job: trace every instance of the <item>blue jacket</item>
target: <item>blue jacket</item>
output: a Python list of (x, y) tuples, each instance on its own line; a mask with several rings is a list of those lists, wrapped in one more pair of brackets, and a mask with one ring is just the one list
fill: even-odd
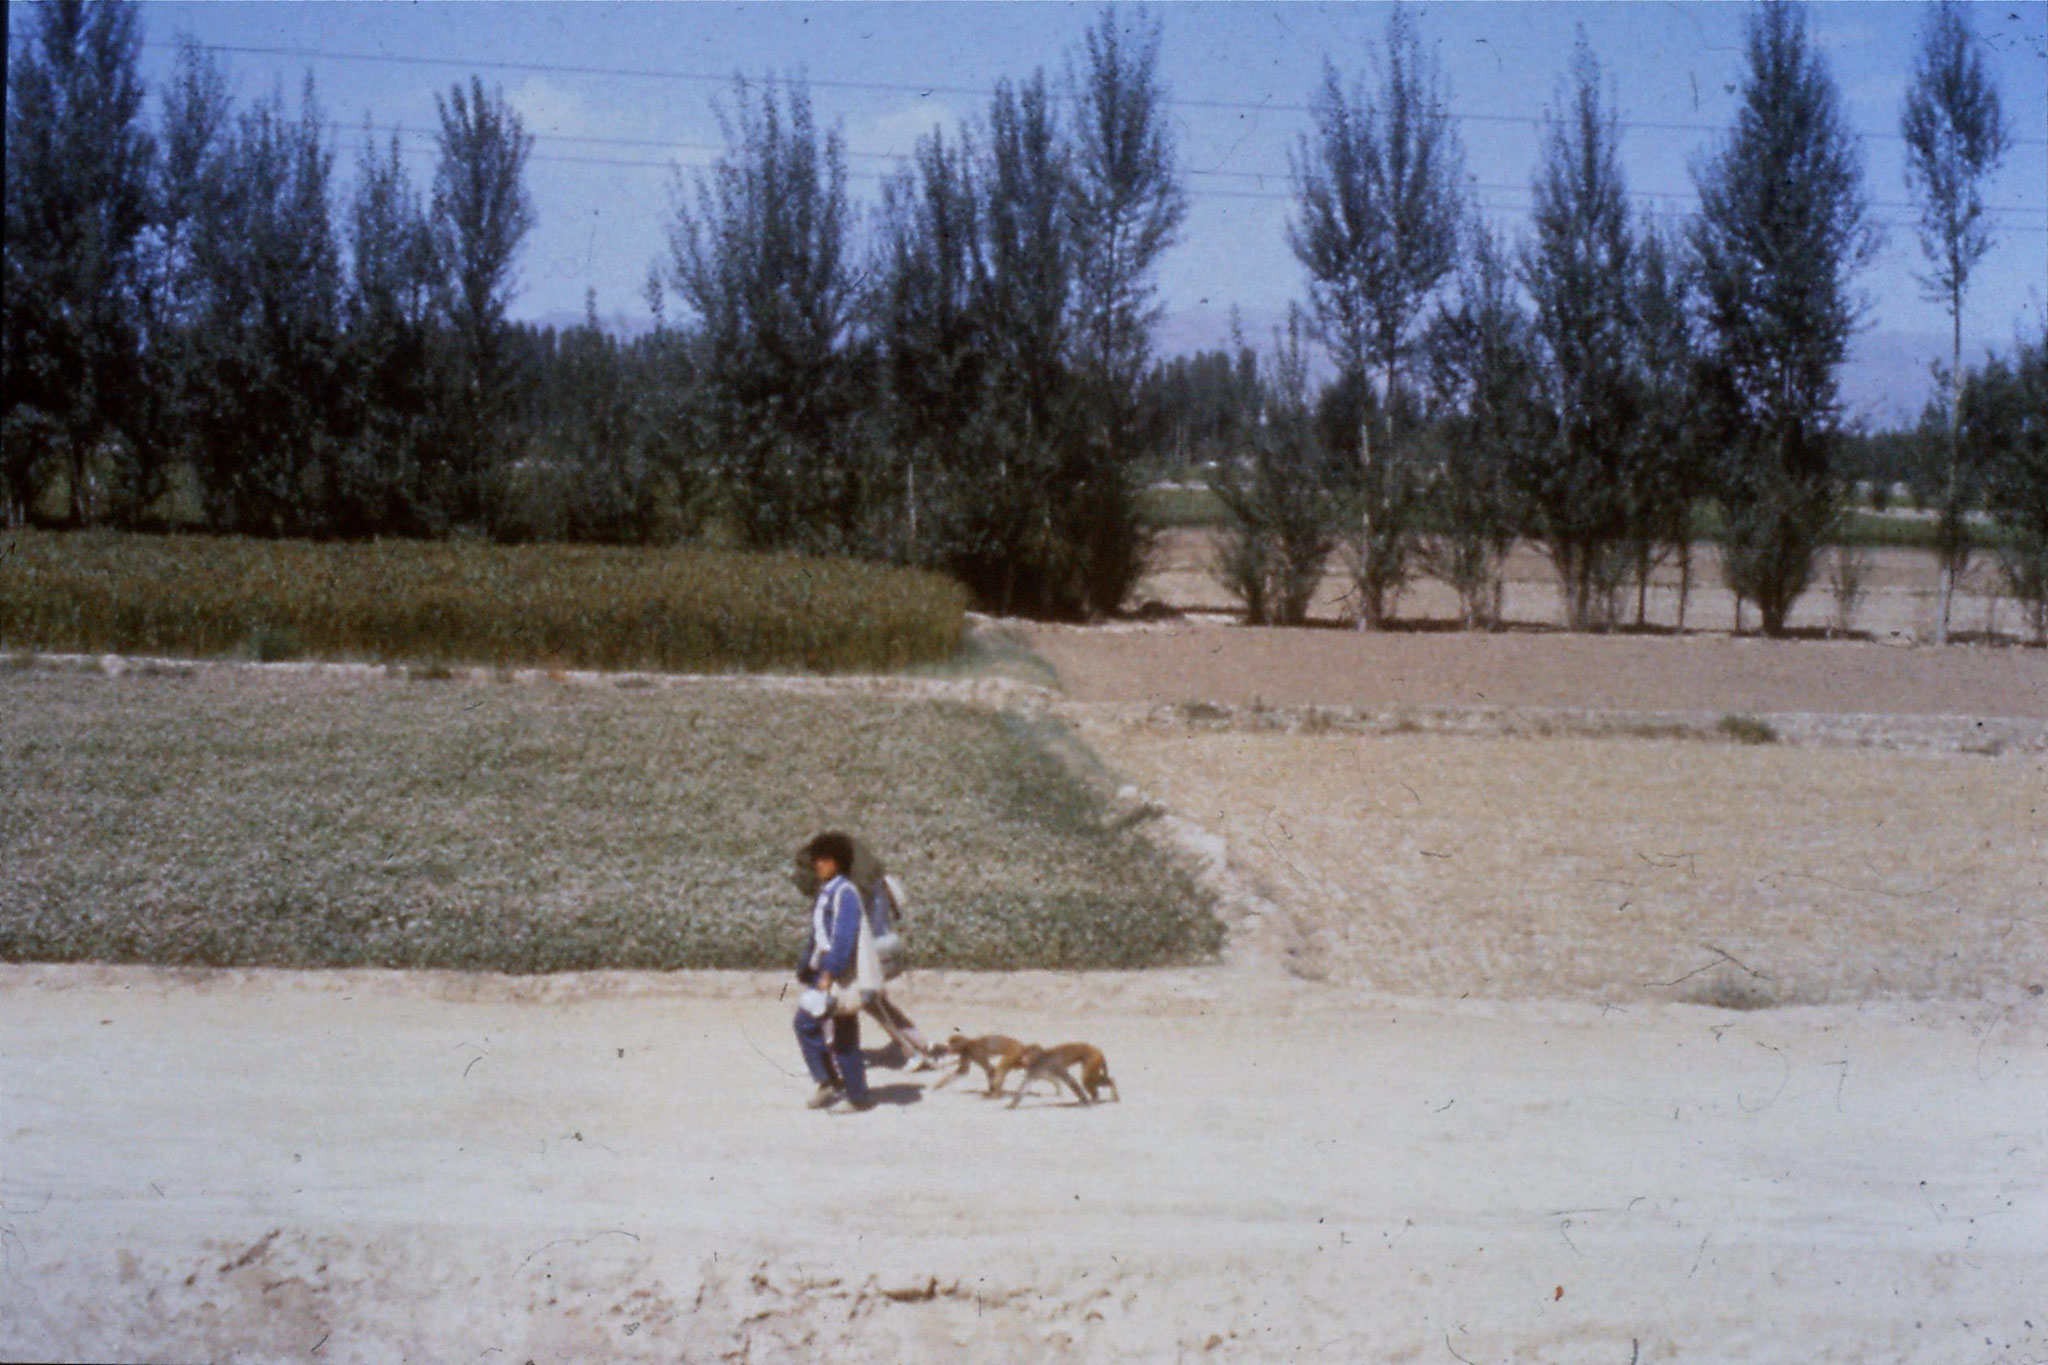
[[(806, 979), (817, 971), (829, 972), (835, 981), (849, 981), (853, 978), (860, 923), (866, 911), (861, 896), (853, 883), (842, 875), (835, 877), (821, 888), (813, 912), (811, 931), (806, 942), (799, 976)], [(826, 945), (820, 945), (817, 930), (822, 907)]]

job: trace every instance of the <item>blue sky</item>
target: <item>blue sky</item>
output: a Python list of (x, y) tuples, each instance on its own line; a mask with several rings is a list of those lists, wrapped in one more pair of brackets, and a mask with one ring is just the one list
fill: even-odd
[[(238, 96), (251, 99), (282, 82), (290, 95), (310, 68), (327, 114), (344, 127), (337, 169), (347, 182), (366, 116), (380, 131), (400, 127), (421, 184), (430, 176), (435, 94), (474, 68), (508, 95), (538, 138), (529, 178), (540, 221), (522, 260), (517, 316), (562, 320), (580, 313), (587, 288), (605, 315), (642, 315), (641, 284), (663, 248), (672, 171), (707, 163), (720, 140), (712, 105), (734, 74), (807, 73), (819, 117), (844, 129), (856, 198), (872, 202), (878, 176), (934, 124), (951, 130), (979, 115), (995, 80), (1058, 67), (1099, 10), (1065, 4), (181, 4), (160, 0), (144, 7), (147, 75), (167, 73), (175, 35), (229, 47), (302, 49), (299, 53), (222, 52)], [(1388, 14), (1384, 5), (1171, 4), (1148, 7), (1164, 26), (1162, 67), (1192, 199), (1181, 242), (1161, 265), (1162, 349), (1221, 343), (1234, 305), (1257, 339), (1302, 291), (1301, 272), (1285, 245), (1289, 155), (1326, 56), (1348, 75), (1367, 70)], [(1711, 149), (1736, 107), (1744, 7), (1732, 4), (1463, 3), (1412, 7), (1447, 76), (1477, 199), (1500, 226), (1523, 223), (1543, 115), (1581, 24), (1611, 77), (1623, 121), (1623, 168), (1640, 207), (1674, 214), (1691, 208), (1691, 165)], [(1850, 124), (1865, 133), (1866, 186), (1889, 243), (1862, 282), (1872, 307), (1844, 388), (1853, 407), (1879, 420), (1912, 413), (1926, 391), (1926, 361), (1946, 351), (1946, 316), (1914, 284), (1921, 262), (1896, 131), (1921, 13), (1916, 5), (1835, 3), (1812, 6), (1808, 19), (1841, 87)], [(1964, 327), (1972, 345), (2005, 345), (2048, 306), (2048, 3), (1975, 5), (1971, 11), (2019, 139), (1987, 197), (2001, 206), (1999, 241), (1974, 281)], [(11, 3), (10, 30), (23, 34), (29, 15)]]

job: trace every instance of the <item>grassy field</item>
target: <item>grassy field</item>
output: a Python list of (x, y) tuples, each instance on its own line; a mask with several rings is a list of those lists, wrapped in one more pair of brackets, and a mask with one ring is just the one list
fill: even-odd
[(0, 863), (0, 959), (304, 966), (374, 965), (534, 972), (589, 968), (786, 967), (802, 945), (806, 912), (787, 876), (792, 850), (818, 828), (839, 825), (874, 841), (909, 888), (912, 962), (966, 968), (1135, 967), (1213, 957), (1222, 936), (1209, 900), (1185, 869), (1136, 832), (1108, 829), (1100, 783), (1067, 755), (1072, 743), (1014, 717), (942, 702), (814, 693), (734, 681), (651, 687), (203, 669), (107, 677), (84, 671), (18, 667), (0, 674)]
[(296, 658), (677, 670), (877, 671), (948, 659), (960, 645), (966, 601), (964, 589), (940, 576), (856, 562), (687, 549), (437, 542), (310, 543), (203, 537), (30, 533), (7, 539), (0, 554), (0, 647), (198, 657)]

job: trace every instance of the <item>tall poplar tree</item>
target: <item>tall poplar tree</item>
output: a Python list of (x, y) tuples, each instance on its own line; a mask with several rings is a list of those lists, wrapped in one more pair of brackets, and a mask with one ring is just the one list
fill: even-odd
[(977, 499), (967, 524), (974, 550), (962, 567), (970, 587), (999, 611), (1070, 617), (1083, 610), (1073, 595), (1073, 561), (1056, 522), (1056, 484), (1076, 423), (1072, 370), (1074, 250), (1069, 215), (1072, 190), (1071, 150), (1043, 71), (1025, 82), (999, 81), (991, 101), (980, 173), (987, 282), (982, 310), (993, 403), (981, 424), (984, 498)]
[(405, 171), (395, 134), (381, 154), (366, 130), (346, 219), (350, 266), (345, 297), (347, 373), (352, 411), (349, 441), (337, 462), (337, 530), (351, 535), (398, 532), (419, 534), (445, 530), (455, 502), (448, 463), (432, 453), (449, 428), (447, 366), (435, 311), (441, 276), (428, 214)]
[(1409, 573), (1415, 538), (1419, 474), (1412, 431), (1401, 429), (1401, 414), (1415, 412), (1406, 372), (1429, 303), (1454, 271), (1463, 205), (1462, 154), (1436, 63), (1424, 50), (1409, 12), (1396, 8), (1386, 31), (1381, 80), (1369, 96), (1361, 82), (1348, 92), (1332, 65), (1313, 101), (1314, 132), (1300, 139), (1292, 161), (1297, 210), (1289, 226), (1290, 245), (1308, 274), (1310, 302), (1319, 337), (1337, 362), (1340, 388), (1363, 407), (1378, 382), (1376, 429), (1359, 413), (1350, 540), (1363, 629), (1383, 626)]
[(1675, 627), (1683, 633), (1692, 582), (1692, 511), (1695, 502), (1708, 493), (1709, 471), (1701, 454), (1692, 407), (1695, 352), (1689, 293), (1681, 244), (1650, 228), (1638, 238), (1633, 286), (1634, 355), (1640, 403), (1636, 447), (1627, 479), (1629, 553), (1637, 585), (1637, 626), (1645, 624), (1648, 579), (1657, 562), (1675, 554), (1681, 571)]
[(677, 179), (667, 278), (695, 315), (720, 467), (731, 495), (727, 510), (742, 538), (752, 547), (852, 550), (863, 511), (860, 469), (849, 448), (847, 424), (854, 405), (848, 355), (857, 303), (844, 142), (837, 130), (820, 133), (805, 86), (736, 82), (731, 108), (719, 110), (727, 150), (687, 188)]
[(278, 91), (242, 113), (226, 137), (193, 236), (193, 257), (203, 299), (195, 324), (196, 454), (209, 518), (217, 527), (260, 535), (307, 535), (333, 532), (333, 483), (344, 421), (341, 339), (342, 265), (332, 219), (330, 187), (333, 156), (309, 75), (295, 116)]
[(430, 210), (433, 236), (444, 292), (442, 306), (454, 350), (453, 397), (447, 438), (453, 465), (442, 474), (452, 491), (456, 520), (474, 522), (482, 519), (486, 484), (508, 438), (505, 421), (515, 377), (508, 347), (506, 310), (513, 292), (515, 260), (536, 215), (523, 176), (533, 140), (501, 92), (487, 92), (479, 78), (472, 77), (467, 88), (458, 82), (438, 101), (438, 157)]
[(1536, 451), (1556, 449), (1555, 412), (1545, 400), (1540, 348), (1518, 290), (1511, 250), (1482, 222), (1474, 222), (1460, 269), (1456, 299), (1443, 307), (1428, 333), (1432, 403), (1440, 449), (1428, 497), (1438, 527), (1426, 554), (1432, 571), (1459, 592), (1462, 622), (1470, 629), (1496, 629), (1501, 625), (1506, 559), (1530, 519), (1518, 472)]
[(69, 487), (67, 520), (80, 525), (97, 512), (89, 492), (104, 438), (123, 429), (137, 381), (141, 340), (136, 322), (144, 233), (149, 224), (154, 142), (143, 123), (144, 89), (137, 70), (140, 37), (135, 6), (116, 0), (56, 0), (34, 8), (33, 32), (8, 61), (6, 85), (4, 304), (5, 473), (9, 518), (20, 515), (33, 496), (37, 475), (58, 457)]
[(1971, 548), (1965, 516), (1971, 497), (1966, 488), (1960, 425), (1965, 374), (1961, 352), (1963, 301), (1971, 273), (1992, 244), (1980, 187), (2001, 162), (2009, 142), (1998, 92), (1986, 72), (1961, 5), (1942, 0), (1926, 13), (1913, 78), (1902, 105), (1901, 127), (1908, 151), (1904, 178), (1921, 206), (1920, 243), (1933, 269), (1920, 280), (1929, 298), (1946, 306), (1951, 321), (1952, 345), (1947, 374), (1945, 475), (1938, 515), (1936, 552), (1942, 569), (1936, 644), (1946, 643), (1955, 582), (1966, 568)]
[(911, 563), (938, 564), (962, 549), (959, 523), (965, 502), (975, 496), (968, 470), (972, 426), (985, 401), (987, 361), (980, 306), (986, 291), (980, 201), (972, 149), (965, 139), (951, 142), (937, 129), (918, 141), (911, 162), (884, 183), (869, 309), (882, 363), (882, 390), (890, 436), (901, 470), (902, 514), (894, 552)]
[(1516, 466), (1533, 520), (1558, 573), (1570, 627), (1576, 629), (1613, 624), (1614, 596), (1627, 566), (1623, 552), (1630, 524), (1631, 463), (1640, 452), (1643, 397), (1634, 360), (1635, 242), (1619, 160), (1616, 115), (1602, 104), (1600, 68), (1581, 31), (1568, 78), (1550, 112), (1542, 162), (1533, 182), (1535, 238), (1523, 255), (1522, 274), (1535, 307), (1534, 330), (1542, 348), (1553, 439), (1529, 446)]
[(1963, 438), (1968, 456), (1983, 469), (1986, 505), (2002, 531), (1998, 553), (2008, 588), (2021, 604), (2036, 644), (2048, 644), (2048, 325), (2034, 337), (2020, 337), (2012, 360), (1995, 355), (1973, 373), (1964, 391)]
[(1748, 22), (1745, 45), (1747, 66), (1736, 127), (1717, 154), (1694, 170), (1702, 207), (1690, 233), (1700, 284), (1703, 327), (1702, 401), (1727, 461), (1719, 483), (1727, 524), (1723, 571), (1738, 599), (1757, 602), (1766, 635), (1783, 635), (1793, 605), (1811, 582), (1815, 557), (1830, 529), (1838, 502), (1836, 459), (1841, 437), (1837, 374), (1859, 315), (1853, 277), (1872, 257), (1878, 240), (1868, 220), (1859, 154), (1824, 59), (1809, 41), (1804, 13), (1784, 0), (1770, 0)]
[(1085, 38), (1085, 60), (1068, 76), (1074, 105), (1071, 221), (1075, 258), (1076, 358), (1087, 419), (1061, 485), (1067, 496), (1061, 515), (1077, 557), (1076, 593), (1089, 615), (1114, 612), (1143, 573), (1146, 541), (1139, 505), (1138, 390), (1149, 357), (1151, 329), (1157, 319), (1152, 273), (1159, 257), (1174, 241), (1187, 208), (1165, 109), (1167, 95), (1157, 76), (1160, 29), (1130, 9), (1105, 9)]

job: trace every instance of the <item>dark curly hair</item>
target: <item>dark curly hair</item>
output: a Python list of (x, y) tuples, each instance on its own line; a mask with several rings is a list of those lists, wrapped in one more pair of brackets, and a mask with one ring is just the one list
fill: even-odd
[(806, 847), (805, 852), (807, 858), (815, 860), (821, 858), (831, 859), (837, 866), (842, 875), (851, 874), (854, 858), (854, 845), (850, 836), (840, 831), (826, 831), (815, 836)]

